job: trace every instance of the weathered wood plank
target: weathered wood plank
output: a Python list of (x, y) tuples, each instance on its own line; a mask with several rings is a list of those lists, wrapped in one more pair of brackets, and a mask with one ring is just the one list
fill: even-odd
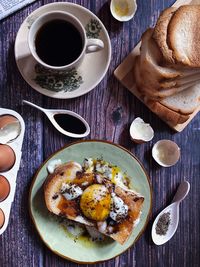
[[(38, 266), (42, 267), (59, 266), (82, 266), (64, 260), (55, 255), (44, 246), (33, 226), (28, 213), (28, 192), (32, 178), (40, 164), (53, 152), (72, 140), (61, 135), (53, 129), (48, 120), (38, 112), (27, 106), (21, 106), (21, 100), (26, 99), (42, 105), (47, 108), (66, 108), (77, 112), (84, 117), (91, 124), (91, 134), (86, 139), (96, 138), (113, 141), (122, 145), (134, 153), (143, 163), (151, 177), (154, 192), (152, 220), (164, 206), (170, 202), (180, 181), (186, 178), (191, 184), (191, 192), (187, 199), (181, 204), (180, 215), (180, 224), (176, 234), (170, 242), (160, 247), (153, 245), (150, 235), (152, 222), (151, 220), (144, 234), (134, 247), (115, 259), (95, 266), (113, 266), (117, 267), (130, 266), (141, 266), (149, 267), (160, 266), (185, 266), (199, 266), (200, 262), (199, 250), (200, 246), (199, 231), (200, 212), (198, 206), (200, 199), (200, 185), (199, 181), (200, 163), (199, 145), (200, 141), (199, 128), (200, 119), (199, 114), (181, 134), (175, 134), (142, 104), (114, 78), (113, 71), (129, 53), (140, 38), (143, 31), (149, 26), (153, 26), (161, 10), (172, 4), (173, 0), (145, 1), (138, 1), (138, 10), (133, 20), (126, 23), (117, 22), (110, 14), (108, 1), (103, 0), (95, 1), (79, 0), (69, 1), (85, 6), (98, 15), (105, 25), (110, 35), (112, 46), (112, 60), (107, 74), (104, 79), (93, 91), (79, 98), (70, 100), (58, 100), (45, 97), (31, 89), (21, 77), (15, 64), (13, 48), (16, 33), (26, 16), (40, 6), (54, 1), (45, 0), (36, 2), (0, 22), (0, 53), (1, 57), (0, 66), (0, 106), (16, 109), (23, 117), (26, 123), (26, 131), (23, 148), (23, 153), (20, 171), (18, 176), (15, 200), (13, 204), (9, 227), (5, 233), (0, 237), (0, 267)], [(163, 138), (172, 139), (181, 147), (182, 154), (181, 159), (174, 167), (165, 169), (158, 167), (151, 157), (151, 147), (158, 140)], [(133, 144), (130, 140), (128, 131), (131, 122), (136, 116), (140, 116), (146, 121), (150, 122), (155, 130), (155, 137), (150, 143), (139, 145)]]

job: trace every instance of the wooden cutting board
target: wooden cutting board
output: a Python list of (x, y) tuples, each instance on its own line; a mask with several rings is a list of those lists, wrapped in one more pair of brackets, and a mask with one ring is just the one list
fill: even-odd
[[(144, 103), (137, 90), (136, 87), (133, 75), (133, 71), (136, 55), (137, 57), (140, 53), (140, 48), (141, 42), (139, 42), (131, 52), (117, 68), (114, 72), (115, 77), (142, 102), (153, 112), (154, 112), (151, 107), (148, 103)], [(200, 110), (200, 106), (190, 115), (188, 120), (182, 124), (172, 125), (169, 121), (165, 121), (171, 128), (178, 132), (181, 132), (188, 124)], [(200, 0), (177, 0), (173, 5), (174, 7), (178, 7), (185, 4), (200, 4)]]

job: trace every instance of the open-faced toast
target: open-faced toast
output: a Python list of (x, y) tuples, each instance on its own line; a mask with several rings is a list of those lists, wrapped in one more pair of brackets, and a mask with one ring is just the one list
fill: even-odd
[[(140, 217), (144, 197), (132, 190), (124, 186), (120, 186), (104, 176), (100, 171), (103, 165), (99, 167), (99, 170), (94, 172), (91, 168), (86, 169), (84, 166), (83, 170), (80, 165), (74, 161), (70, 161), (56, 168), (54, 172), (48, 176), (44, 185), (44, 193), (46, 205), (49, 211), (55, 214), (80, 223), (85, 225), (94, 227), (103, 234), (109, 236), (121, 244), (122, 244), (128, 239)], [(101, 164), (102, 161), (95, 160), (93, 164)]]

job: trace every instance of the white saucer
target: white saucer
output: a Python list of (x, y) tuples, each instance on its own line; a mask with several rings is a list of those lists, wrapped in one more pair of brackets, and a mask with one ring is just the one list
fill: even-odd
[[(54, 98), (65, 99), (77, 97), (85, 94), (92, 90), (96, 86), (98, 85), (105, 75), (109, 67), (111, 56), (111, 46), (109, 37), (107, 31), (102, 23), (97, 16), (87, 9), (79, 5), (65, 2), (60, 2), (56, 3), (48, 4), (37, 9), (28, 16), (22, 24), (18, 32), (15, 43), (15, 57), (18, 68), (25, 81), (33, 88), (42, 94)], [(61, 71), (57, 72), (45, 69), (36, 62), (30, 53), (27, 40), (29, 29), (34, 20), (45, 12), (53, 11), (51, 10), (59, 10), (68, 12), (74, 15), (82, 22), (85, 27), (87, 36), (89, 38), (100, 38), (104, 43), (105, 47), (100, 51), (92, 53), (86, 55), (83, 62), (80, 67), (69, 72), (65, 72)]]

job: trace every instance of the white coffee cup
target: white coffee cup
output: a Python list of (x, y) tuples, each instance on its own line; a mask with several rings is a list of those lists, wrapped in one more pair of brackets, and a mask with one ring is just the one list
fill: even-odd
[[(54, 70), (70, 70), (70, 69), (78, 67), (83, 60), (85, 55), (85, 54), (89, 53), (96, 52), (104, 48), (104, 42), (99, 39), (89, 39), (87, 38), (85, 30), (81, 22), (73, 15), (66, 12), (58, 11), (53, 11), (44, 14), (37, 18), (33, 23), (29, 31), (28, 38), (28, 43), (30, 51), (32, 55), (38, 63), (45, 67), (46, 68)], [(36, 51), (36, 42), (35, 44), (37, 34), (43, 26), (49, 22), (53, 21), (56, 20), (61, 20), (66, 21), (74, 26), (78, 31), (81, 37), (82, 41), (82, 49), (80, 55), (73, 61), (68, 64), (60, 66), (55, 66), (47, 63), (42, 60), (39, 56)]]

